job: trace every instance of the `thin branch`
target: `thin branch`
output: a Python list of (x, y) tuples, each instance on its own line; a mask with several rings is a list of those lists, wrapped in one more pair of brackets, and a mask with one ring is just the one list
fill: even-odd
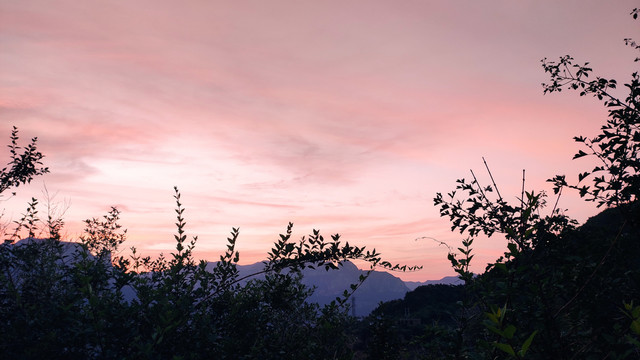
[(440, 245), (443, 245), (448, 248), (449, 252), (452, 253), (453, 251), (452, 247), (446, 243), (435, 238), (427, 236), (423, 236), (415, 239), (415, 241), (424, 239), (428, 239), (432, 240)]
[(522, 170), (523, 175), (522, 180), (521, 198), (521, 208), (524, 209), (524, 204), (525, 186), (525, 169)]
[(474, 179), (474, 181), (478, 187), (479, 192), (485, 200), (486, 201), (491, 205), (491, 203), (488, 198), (485, 194), (483, 190), (481, 185), (480, 185), (478, 180), (473, 171), (473, 170), (470, 169), (471, 174)]
[(554, 214), (557, 208), (562, 192), (562, 190), (564, 186), (560, 186), (556, 200), (552, 211), (551, 214), (552, 215)]
[(495, 182), (489, 167), (484, 157), (482, 157), (482, 159), (489, 175), (493, 185), (495, 189), (497, 194), (500, 201), (503, 201), (503, 199), (501, 195), (497, 186), (496, 182)]

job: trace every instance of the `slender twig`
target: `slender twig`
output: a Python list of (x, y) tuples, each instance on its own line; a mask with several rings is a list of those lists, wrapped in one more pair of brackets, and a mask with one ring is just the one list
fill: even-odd
[(503, 199), (500, 193), (497, 185), (496, 182), (495, 182), (489, 167), (484, 157), (482, 157), (482, 159), (489, 175), (493, 185), (495, 189), (497, 194), (500, 201), (503, 201)]
[[(625, 108), (628, 110), (635, 110), (633, 107), (622, 101), (616, 97), (612, 95), (604, 89), (597, 89), (592, 91), (594, 93), (599, 93), (604, 96), (609, 98), (610, 100), (614, 102), (616, 106), (620, 106)], [(577, 82), (586, 85), (590, 85), (595, 82), (595, 80), (591, 81), (586, 81), (575, 77), (569, 72), (571, 76), (570, 77), (564, 76), (567, 81), (564, 85), (569, 84), (573, 82)]]
[(522, 170), (523, 175), (522, 180), (521, 198), (521, 208), (524, 209), (524, 204), (525, 186), (525, 169)]
[(415, 240), (428, 239), (432, 240), (436, 242), (440, 245), (443, 245), (448, 248), (449, 252), (453, 252), (453, 250), (451, 246), (444, 242), (432, 237), (427, 236), (423, 236), (415, 239)]
[(567, 64), (565, 62), (564, 66), (565, 68), (564, 72), (569, 74), (568, 78), (574, 80), (580, 80), (576, 78), (575, 78)]
[(471, 174), (474, 179), (474, 181), (478, 187), (479, 192), (486, 201), (491, 205), (492, 205), (488, 198), (485, 194), (482, 188), (482, 187), (477, 179), (477, 178), (474, 173), (473, 170), (470, 169)]
[(557, 208), (562, 192), (563, 187), (562, 185), (559, 189), (557, 197), (552, 211), (551, 213), (552, 217)]

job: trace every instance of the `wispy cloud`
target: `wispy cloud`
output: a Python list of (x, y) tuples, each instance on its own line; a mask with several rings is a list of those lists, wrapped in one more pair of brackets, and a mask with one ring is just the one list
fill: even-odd
[[(66, 0), (54, 2), (0, 0), (0, 122), (5, 125), (0, 134), (7, 140), (12, 124), (18, 126), (24, 137), (38, 136), (52, 174), (46, 176), (47, 187), (71, 198), (70, 225), (96, 213), (100, 206), (121, 205), (133, 239), (155, 251), (167, 245), (156, 237), (171, 231), (172, 186), (179, 185), (189, 202), (192, 225), (204, 234), (225, 233), (234, 223), (248, 229), (246, 254), (256, 254), (274, 238), (263, 235), (292, 220), (307, 228), (315, 224), (375, 246), (387, 255), (422, 263), (430, 256), (418, 253), (414, 259), (393, 239), (410, 239), (443, 224), (430, 202), (434, 192), (451, 190), (457, 177), (465, 176), (469, 167), (481, 167), (480, 156), (488, 157), (497, 176), (517, 190), (521, 168), (529, 168), (532, 187), (545, 187), (544, 179), (563, 169), (573, 170), (571, 137), (584, 131), (596, 131), (605, 111), (599, 105), (570, 97), (542, 97), (539, 85), (544, 79), (538, 59), (569, 53), (606, 70), (607, 76), (625, 78), (633, 69), (632, 57), (625, 58), (621, 39), (635, 31), (633, 22), (625, 17), (635, 1), (610, 3), (587, 2), (576, 8), (572, 4), (546, 1), (464, 3), (361, 1), (336, 2), (256, 1), (239, 2), (205, 1), (178, 3), (169, 1), (85, 2)], [(443, 275), (448, 271), (446, 258), (436, 266)], [(19, 197), (4, 206), (22, 208)], [(39, 182), (24, 191), (38, 191)]]

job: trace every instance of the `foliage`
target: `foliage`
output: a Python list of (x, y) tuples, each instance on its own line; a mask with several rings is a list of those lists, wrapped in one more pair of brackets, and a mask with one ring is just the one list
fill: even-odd
[[(610, 92), (617, 87), (617, 81), (600, 77), (588, 81), (588, 78), (592, 71), (588, 62), (581, 65), (573, 63), (573, 58), (567, 55), (560, 58), (557, 62), (542, 60), (543, 70), (551, 76), (551, 83), (543, 83), (544, 93), (560, 92), (564, 89), (578, 90), (581, 96), (592, 95), (601, 100), (608, 109), (609, 117), (600, 134), (590, 139), (580, 136), (575, 137), (574, 140), (585, 145), (588, 151), (581, 150), (575, 155), (574, 159), (589, 155), (598, 159), (602, 164), (580, 174), (576, 184), (568, 185), (564, 176), (557, 176), (550, 181), (554, 182), (556, 193), (564, 186), (579, 190), (580, 195), (590, 201), (597, 201), (598, 205), (617, 206), (621, 204), (633, 202), (639, 200), (640, 190), (640, 81), (638, 72), (634, 72), (630, 82), (624, 86), (630, 90), (627, 96), (623, 101)], [(636, 50), (640, 48), (632, 39), (626, 38), (624, 43)], [(579, 184), (590, 177), (594, 183), (580, 186)], [(637, 7), (630, 13), (635, 20), (638, 15)]]
[[(591, 94), (601, 100), (608, 109), (609, 117), (600, 134), (590, 139), (580, 136), (573, 138), (586, 146), (587, 151), (581, 150), (575, 155), (574, 160), (588, 155), (596, 157), (601, 163), (589, 171), (581, 173), (576, 184), (568, 185), (564, 176), (556, 176), (553, 180), (556, 192), (565, 185), (578, 190), (580, 195), (590, 201), (596, 201), (599, 206), (605, 205), (609, 206), (638, 201), (640, 193), (640, 89), (640, 79), (637, 72), (633, 73), (631, 81), (625, 85), (629, 90), (629, 95), (622, 101), (609, 92), (617, 86), (617, 81), (598, 77), (593, 80), (586, 80), (592, 71), (587, 62), (583, 65), (573, 64), (573, 58), (565, 56), (556, 62), (543, 61), (543, 68), (551, 77), (552, 83), (543, 85), (545, 93), (558, 92), (565, 88), (580, 91), (580, 96)], [(581, 182), (591, 177), (594, 183), (580, 186)]]
[(485, 321), (485, 325), (488, 330), (498, 335), (501, 342), (497, 340), (491, 343), (492, 346), (501, 351), (515, 358), (520, 359), (525, 356), (537, 332), (537, 330), (533, 332), (526, 339), (518, 351), (517, 352), (513, 342), (516, 330), (516, 327), (512, 324), (506, 324), (505, 320), (507, 313), (506, 304), (503, 308), (491, 307), (490, 311), (484, 314), (489, 319)]
[(28, 183), (36, 176), (42, 175), (49, 172), (48, 168), (42, 166), (42, 159), (44, 156), (37, 148), (37, 137), (32, 138), (30, 143), (24, 148), (18, 145), (19, 136), (17, 127), (13, 127), (10, 138), (9, 150), (10, 156), (10, 160), (6, 166), (0, 170), (0, 194), (13, 187)]
[[(46, 358), (87, 359), (207, 359), (213, 354), (222, 359), (297, 359), (303, 356), (309, 359), (352, 359), (354, 338), (348, 329), (354, 325), (344, 305), (351, 292), (345, 291), (345, 296), (322, 308), (306, 301), (312, 291), (301, 284), (301, 270), (307, 267), (338, 268), (346, 259), (362, 259), (372, 265), (393, 269), (414, 269), (385, 262), (376, 251), (341, 243), (337, 234), (328, 241), (317, 231), (297, 242), (291, 241), (292, 223), (287, 226), (286, 234), (280, 235), (264, 264), (264, 269), (252, 275), (265, 274), (264, 278), (239, 277), (236, 265), (240, 258), (236, 246), (240, 229), (233, 228), (227, 242), (227, 249), (214, 264), (194, 260), (193, 253), (198, 237), (188, 239), (181, 196), (176, 187), (176, 247), (169, 257), (141, 257), (134, 247), (129, 258), (117, 255), (126, 239), (126, 232), (119, 223), (120, 211), (113, 207), (104, 217), (85, 220), (85, 229), (78, 242), (63, 242), (59, 235), (63, 222), (49, 214), (44, 222), (38, 216), (38, 201), (33, 199), (8, 240), (0, 246), (0, 352), (3, 358), (37, 359)], [(34, 146), (24, 161), (40, 164)], [(46, 171), (27, 172), (15, 170), (23, 179)], [(22, 183), (3, 183), (4, 190)], [(35, 234), (50, 234), (46, 239), (36, 239)], [(13, 151), (17, 138), (15, 129), (12, 137)], [(23, 235), (27, 235), (26, 239), (13, 243)], [(21, 165), (29, 170), (38, 167)], [(353, 284), (352, 292), (360, 285)]]
[[(525, 191), (524, 171), (521, 194), (514, 205), (503, 198), (485, 161), (491, 185), (482, 186), (472, 170), (473, 181), (458, 180), (455, 190), (445, 195), (438, 193), (434, 200), (442, 216), (449, 217), (453, 229), (466, 236), (459, 250), (461, 257), (450, 250), (449, 259), (454, 269), (465, 282), (472, 301), (462, 301), (462, 310), (471, 314), (457, 327), (461, 334), (459, 346), (466, 349), (465, 357), (493, 358), (572, 359), (632, 358), (640, 356), (635, 327), (638, 312), (629, 301), (640, 297), (640, 266), (637, 260), (640, 255), (640, 205), (638, 197), (640, 190), (640, 112), (640, 81), (637, 73), (633, 73), (630, 82), (625, 85), (630, 94), (623, 100), (616, 98), (611, 90), (616, 88), (617, 81), (598, 77), (588, 80), (592, 70), (587, 64), (577, 66), (569, 55), (555, 62), (544, 59), (541, 65), (552, 81), (543, 85), (545, 94), (570, 89), (579, 91), (581, 96), (592, 95), (603, 102), (608, 109), (608, 118), (599, 135), (591, 139), (576, 137), (576, 141), (586, 146), (573, 157), (591, 156), (599, 160), (599, 165), (579, 175), (577, 183), (569, 184), (563, 174), (553, 178), (554, 192), (559, 198), (564, 187), (577, 190), (580, 196), (608, 208), (580, 227), (557, 207), (558, 200), (547, 215), (542, 215), (546, 205), (546, 193)], [(507, 241), (507, 251), (495, 263), (489, 264), (483, 274), (477, 275), (469, 271), (469, 263), (473, 257), (471, 245), (480, 237), (490, 237), (498, 234)], [(639, 49), (630, 38), (624, 42)], [(639, 10), (633, 10), (632, 14), (635, 19)]]
[[(418, 320), (417, 324), (421, 331), (422, 325), (429, 324), (455, 325), (455, 321), (458, 311), (457, 303), (463, 299), (464, 295), (464, 291), (463, 286), (457, 285), (451, 285), (435, 284), (420, 286), (405, 295), (404, 299), (393, 300), (382, 304), (372, 312), (371, 316), (383, 316), (401, 320), (406, 319)], [(411, 324), (407, 323), (403, 327), (411, 329)]]
[(96, 218), (88, 219), (84, 221), (86, 226), (83, 235), (80, 236), (80, 242), (86, 247), (88, 251), (100, 257), (110, 256), (112, 252), (116, 251), (119, 247), (126, 239), (126, 230), (119, 232), (121, 226), (118, 222), (120, 215), (118, 208), (112, 207), (108, 214), (104, 216), (102, 221)]
[(363, 320), (360, 331), (359, 336), (368, 358), (373, 359), (385, 358), (390, 359), (455, 359), (459, 351), (456, 327), (461, 316), (458, 304), (464, 297), (464, 287), (459, 285), (442, 285), (438, 284), (421, 286), (407, 293), (403, 299), (393, 300), (382, 304)]

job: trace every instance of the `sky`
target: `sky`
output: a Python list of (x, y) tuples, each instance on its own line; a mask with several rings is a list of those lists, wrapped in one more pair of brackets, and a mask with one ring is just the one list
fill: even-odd
[[(67, 240), (77, 239), (83, 228), (82, 220), (104, 215), (113, 205), (122, 211), (122, 225), (129, 230), (126, 246), (135, 246), (142, 255), (169, 254), (174, 248), (175, 220), (173, 186), (180, 188), (189, 235), (197, 235), (196, 257), (215, 261), (224, 250), (231, 227), (239, 227), (240, 264), (262, 261), (273, 243), (292, 221), (296, 240), (318, 228), (326, 237), (339, 232), (343, 241), (377, 250), (391, 263), (424, 266), (423, 271), (393, 274), (405, 280), (428, 280), (454, 274), (447, 260), (447, 248), (432, 239), (457, 247), (461, 239), (432, 203), (436, 193), (453, 191), (456, 179), (469, 177), (472, 168), (484, 185), (490, 182), (481, 157), (486, 159), (505, 199), (517, 201), (525, 168), (527, 190), (552, 192), (545, 180), (561, 173), (572, 179), (591, 164), (589, 159), (570, 160), (579, 147), (571, 138), (578, 135), (594, 136), (606, 118), (606, 109), (594, 98), (582, 98), (574, 93), (543, 95), (541, 84), (547, 80), (539, 60), (570, 54), (579, 62), (589, 61), (596, 74), (625, 82), (637, 68), (636, 55), (622, 40), (629, 37), (639, 38), (638, 25), (629, 14), (638, 1), (381, 1), (20, 1), (0, 0), (0, 137), (8, 143), (12, 126), (18, 126), (23, 143), (35, 135), (51, 172), (18, 189), (16, 197), (3, 194), (4, 222), (19, 219), (31, 197), (47, 199), (64, 213)], [(473, 270), (480, 271), (504, 252), (505, 240), (494, 237), (476, 241)], [(581, 223), (599, 210), (566, 192), (558, 204)]]

